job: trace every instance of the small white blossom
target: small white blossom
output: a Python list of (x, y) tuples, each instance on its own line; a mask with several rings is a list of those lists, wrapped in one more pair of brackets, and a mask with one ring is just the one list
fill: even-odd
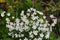
[(36, 38), (34, 38), (34, 40), (39, 40)]
[(32, 14), (36, 15), (38, 13), (35, 12)]
[(44, 27), (47, 27), (47, 24), (45, 22)]
[(25, 39), (23, 40), (28, 40), (25, 36)]
[(21, 34), (21, 37), (24, 37), (24, 34)]
[(10, 23), (11, 27), (13, 24), (11, 21)]
[(13, 19), (16, 17), (12, 16), (12, 20)]
[(20, 33), (19, 35), (18, 33), (18, 37), (21, 37)]
[(53, 24), (52, 22), (51, 26), (55, 26), (54, 22)]
[(20, 27), (19, 30), (21, 32), (23, 32), (23, 28)]
[(30, 13), (27, 13), (28, 18), (30, 15)]
[(18, 34), (15, 34), (15, 37), (18, 38)]
[(13, 33), (8, 33), (8, 35), (11, 35)]
[(31, 12), (30, 8), (29, 10), (28, 8), (27, 12)]
[(56, 24), (57, 23), (57, 19), (53, 19), (54, 24)]
[(51, 18), (54, 18), (54, 15), (50, 15)]
[(41, 30), (39, 26), (38, 29), (39, 32)]
[(50, 26), (50, 30), (52, 33), (52, 26)]
[(43, 19), (39, 19), (41, 23), (44, 23)]
[(35, 36), (32, 34), (28, 36), (31, 38), (33, 38)]
[(50, 32), (47, 32), (46, 36), (45, 37), (46, 39), (49, 38), (50, 34)]
[(2, 14), (1, 13), (1, 17), (4, 17), (6, 15)]
[(44, 19), (46, 19), (46, 16), (43, 16)]
[(37, 11), (38, 14), (43, 15), (43, 13), (39, 11)]
[(43, 39), (39, 37), (38, 40), (42, 40)]
[(31, 28), (36, 29), (37, 28), (36, 25), (32, 25), (34, 26)]
[(4, 17), (6, 15), (3, 13), (7, 13), (5, 11), (1, 13), (1, 17)]
[(37, 29), (36, 31), (33, 31), (34, 36), (35, 35), (39, 34), (38, 33)]
[(24, 14), (24, 10), (22, 10), (20, 15), (23, 16)]
[(17, 17), (15, 21), (17, 22), (15, 23), (17, 23), (21, 22), (20, 21), (19, 17), (18, 19)]
[(33, 11), (33, 8), (30, 8), (31, 11)]
[(10, 16), (10, 13), (7, 13), (7, 16)]
[(29, 32), (29, 36), (30, 35), (34, 32), (30, 31), (32, 32)]
[(24, 23), (22, 22), (20, 23), (21, 27)]
[(7, 19), (5, 20), (9, 22), (10, 21), (9, 18), (5, 18)]
[(36, 9), (33, 9), (34, 12), (36, 12)]
[(12, 34), (12, 38), (14, 38), (14, 34)]
[(23, 39), (18, 39), (21, 40)]
[(42, 37), (43, 39), (44, 34), (42, 33), (41, 32), (40, 37)]

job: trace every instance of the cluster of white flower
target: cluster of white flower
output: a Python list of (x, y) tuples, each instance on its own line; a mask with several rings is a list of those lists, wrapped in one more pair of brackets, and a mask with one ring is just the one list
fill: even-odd
[[(57, 19), (53, 19), (53, 22), (55, 22), (50, 25), (46, 19), (46, 18), (45, 14), (44, 16), (42, 12), (38, 11), (35, 9), (34, 8), (30, 8), (29, 10), (28, 8), (26, 15), (23, 9), (20, 14), (20, 18), (17, 17), (15, 20), (15, 22), (11, 22), (9, 18), (6, 18), (6, 26), (9, 30), (10, 32), (7, 34), (13, 37), (11, 38), (21, 38), (18, 40), (22, 40), (22, 38), (25, 38), (23, 40), (41, 40), (45, 37), (47, 40), (49, 37), (50, 33), (52, 29), (52, 26), (55, 26), (56, 22), (57, 24)], [(7, 16), (10, 16), (10, 13), (8, 13)], [(50, 17), (52, 18), (54, 16), (51, 15)], [(13, 16), (12, 18), (14, 18)], [(14, 31), (15, 31), (15, 32), (14, 33)]]

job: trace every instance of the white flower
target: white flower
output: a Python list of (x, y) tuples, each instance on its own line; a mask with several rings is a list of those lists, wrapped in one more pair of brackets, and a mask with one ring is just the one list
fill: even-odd
[(21, 27), (17, 26), (16, 25), (15, 30), (19, 30), (19, 28)]
[(20, 23), (21, 27), (24, 23), (22, 22)]
[(10, 33), (13, 29), (14, 31), (14, 28), (9, 28)]
[(21, 37), (20, 33), (18, 36)]
[(20, 32), (23, 32), (23, 28), (21, 26), (19, 29)]
[(38, 40), (42, 40), (43, 39), (39, 37)]
[(41, 23), (44, 23), (43, 19), (39, 19)]
[(33, 38), (35, 36), (32, 34), (28, 36), (31, 38)]
[(39, 26), (39, 21), (37, 21), (35, 25), (38, 26)]
[(49, 31), (49, 28), (43, 28), (43, 31)]
[(50, 15), (51, 18), (54, 18), (54, 15)]
[(13, 19), (16, 17), (12, 16), (12, 20)]
[(30, 28), (26, 25), (25, 25), (24, 30), (28, 31), (27, 30)]
[(41, 32), (40, 37), (42, 37), (43, 39), (44, 34), (42, 33)]
[(11, 38), (14, 38), (14, 34), (10, 35), (13, 37)]
[(25, 24), (28, 25), (29, 23), (29, 22), (26, 18)]
[(46, 16), (43, 16), (44, 19), (46, 19)]
[(39, 32), (41, 30), (39, 26), (38, 28)]
[(38, 14), (43, 15), (43, 13), (39, 11), (37, 11)]
[(55, 26), (55, 23), (52, 23), (51, 26)]
[(16, 18), (15, 22), (18, 23), (20, 22), (20, 19), (18, 18)]
[(10, 13), (7, 13), (7, 16), (10, 16)]
[(25, 36), (25, 39), (23, 40), (28, 40)]
[(18, 39), (21, 40), (23, 39)]
[(32, 14), (36, 15), (38, 13), (35, 12)]
[(27, 12), (31, 12), (30, 8), (29, 10), (28, 8)]
[(24, 22), (26, 22), (27, 18), (25, 14), (22, 18), (21, 16), (21, 20)]
[(6, 27), (10, 29), (8, 30), (11, 31), (15, 29), (13, 26), (7, 24)]
[(33, 8), (30, 8), (31, 11), (33, 11)]
[(7, 34), (11, 36), (13, 33), (14, 32), (10, 32)]
[(32, 25), (34, 26), (31, 28), (36, 29), (37, 28), (36, 25)]
[(10, 22), (10, 25), (13, 26), (13, 22)]
[(32, 32), (29, 32), (29, 36), (30, 35), (34, 32), (30, 31)]
[(52, 33), (52, 26), (50, 26), (50, 30)]
[(36, 38), (34, 38), (34, 40), (39, 40)]
[(39, 26), (41, 27), (45, 25), (41, 24)]
[(15, 37), (18, 38), (18, 34), (15, 34)]
[(45, 27), (40, 28), (39, 26), (38, 30), (41, 30), (43, 32), (49, 31), (49, 28), (43, 28)]
[(30, 15), (30, 13), (27, 13), (28, 18)]
[(24, 37), (24, 34), (21, 34), (21, 37)]
[(52, 19), (54, 24), (58, 23), (57, 22), (57, 19)]
[(34, 12), (36, 12), (36, 9), (33, 9)]
[(34, 20), (38, 19), (38, 16), (33, 16), (31, 17), (33, 21)]
[(21, 25), (18, 23), (16, 23), (16, 26), (19, 27)]
[(36, 32), (34, 29), (33, 34), (35, 35), (39, 34), (38, 33), (37, 29)]
[(1, 13), (1, 16), (4, 17), (6, 15), (3, 13), (7, 13), (5, 11)]
[(9, 22), (10, 21), (9, 18), (5, 18), (7, 19), (5, 20)]
[(4, 17), (6, 15), (2, 14), (1, 13), (1, 17)]
[(47, 24), (45, 22), (44, 27), (47, 27)]
[(22, 10), (20, 15), (23, 16), (24, 14), (24, 10)]
[(9, 28), (9, 31), (11, 31), (15, 29), (15, 28), (11, 26), (7, 27)]
[(49, 38), (50, 34), (50, 32), (47, 32), (47, 34), (45, 36), (46, 39)]
[(31, 40), (30, 38), (29, 40)]

